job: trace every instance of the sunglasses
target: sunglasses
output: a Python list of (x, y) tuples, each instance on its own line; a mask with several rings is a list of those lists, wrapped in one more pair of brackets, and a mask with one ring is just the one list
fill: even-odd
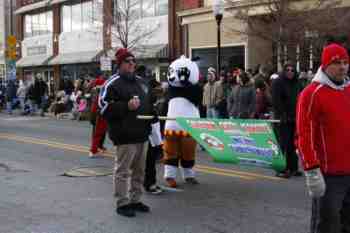
[(286, 71), (289, 72), (294, 72), (294, 69), (290, 68), (287, 68)]
[(136, 59), (132, 58), (128, 59), (125, 59), (124, 62), (129, 64), (133, 64), (131, 63), (136, 64)]

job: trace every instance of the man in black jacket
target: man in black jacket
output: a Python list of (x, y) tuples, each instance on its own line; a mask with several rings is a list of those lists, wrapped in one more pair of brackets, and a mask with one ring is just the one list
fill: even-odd
[(298, 95), (302, 91), (302, 87), (300, 83), (297, 78), (296, 71), (293, 65), (289, 64), (286, 64), (279, 78), (275, 79), (272, 84), (272, 98), (273, 110), (275, 119), (281, 120), (278, 129), (278, 133), (280, 146), (283, 153), (286, 157), (287, 167), (285, 171), (276, 175), (283, 178), (289, 178), (292, 176), (301, 176), (301, 172), (298, 169), (298, 158), (296, 154), (296, 150), (294, 142), (295, 130), (296, 126), (295, 122), (296, 116), (296, 104)]
[[(135, 71), (136, 63), (134, 55), (126, 49), (119, 49), (116, 54), (116, 59), (118, 67), (118, 74), (112, 76), (105, 84), (101, 91), (99, 100), (102, 116), (107, 120), (109, 137), (117, 148), (115, 160), (114, 177), (114, 193), (116, 200), (116, 212), (121, 215), (128, 217), (135, 217), (135, 211), (144, 212), (149, 212), (151, 209), (140, 201), (145, 173), (145, 165), (148, 142), (148, 138), (151, 131), (151, 121), (137, 119), (137, 115), (149, 115), (153, 114), (153, 107), (151, 103), (151, 90), (146, 82), (139, 77), (135, 75)], [(129, 180), (131, 187), (128, 187)]]

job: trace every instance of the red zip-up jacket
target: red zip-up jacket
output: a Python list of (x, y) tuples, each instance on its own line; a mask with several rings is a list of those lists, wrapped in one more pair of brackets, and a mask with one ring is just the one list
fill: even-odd
[(296, 140), (302, 162), (305, 170), (309, 170), (315, 168), (320, 167), (323, 173), (329, 175), (350, 175), (350, 84), (347, 80), (342, 86), (336, 86), (320, 68), (315, 76), (312, 83), (303, 90), (299, 97), (297, 107), (297, 131)]

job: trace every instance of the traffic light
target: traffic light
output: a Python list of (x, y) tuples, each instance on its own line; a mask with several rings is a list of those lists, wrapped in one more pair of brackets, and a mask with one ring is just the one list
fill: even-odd
[(16, 37), (12, 35), (11, 35), (7, 37), (7, 48), (5, 52), (6, 54), (7, 59), (12, 60), (16, 60), (17, 56), (16, 46), (17, 42)]
[(7, 58), (11, 60), (16, 60), (17, 56), (17, 51), (12, 49), (7, 49), (5, 52)]

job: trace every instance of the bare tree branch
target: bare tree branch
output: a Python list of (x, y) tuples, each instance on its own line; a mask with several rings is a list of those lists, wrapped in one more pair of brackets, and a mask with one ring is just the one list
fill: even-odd
[[(140, 1), (138, 0), (113, 0), (114, 7), (111, 11), (104, 15), (106, 21), (111, 23), (111, 35), (113, 40), (119, 43), (122, 47), (132, 49), (136, 47), (140, 46), (148, 40), (158, 29), (158, 25), (153, 25), (150, 27), (146, 27), (140, 17), (141, 12), (139, 7)], [(98, 3), (101, 5), (103, 3)]]
[[(326, 37), (332, 35), (336, 36), (340, 34), (349, 34), (349, 30), (347, 24), (350, 18), (350, 11), (340, 7), (344, 1), (340, 0), (320, 0), (308, 1), (286, 0), (248, 0), (244, 1), (244, 5), (237, 7), (237, 0), (226, 0), (227, 7), (227, 14), (231, 14), (232, 17), (241, 21), (246, 26), (242, 28), (235, 28), (235, 26), (226, 25), (226, 32), (228, 36), (243, 35), (257, 37), (277, 45), (281, 48), (285, 46), (295, 46), (301, 44), (305, 44), (305, 41), (311, 41), (315, 47), (315, 51), (320, 52), (325, 42)], [(315, 54), (316, 57), (321, 54)]]

